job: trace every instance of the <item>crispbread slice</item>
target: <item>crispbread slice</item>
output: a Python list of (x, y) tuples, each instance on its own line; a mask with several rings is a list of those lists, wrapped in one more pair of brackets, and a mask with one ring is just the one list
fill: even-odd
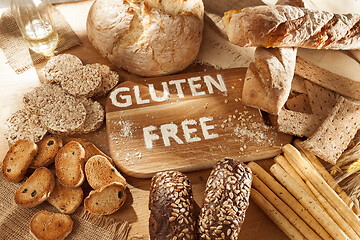
[(311, 108), (314, 113), (321, 115), (325, 117), (328, 115), (335, 105), (336, 103), (336, 96), (335, 92), (332, 91), (306, 80), (305, 83), (305, 87), (306, 87), (310, 103)]
[(46, 200), (50, 195), (55, 185), (55, 180), (53, 175), (49, 169), (43, 167), (35, 170), (34, 172), (15, 193), (15, 202), (19, 205), (26, 207), (33, 207), (40, 204)]
[(309, 97), (305, 94), (297, 94), (296, 96), (290, 97), (289, 98), (285, 104), (285, 105), (287, 109), (292, 111), (306, 113), (311, 114), (312, 112), (309, 101)]
[(98, 63), (94, 63), (96, 64), (89, 64), (92, 68), (96, 69), (100, 74), (101, 75), (102, 83), (99, 89), (95, 94), (95, 96), (102, 96), (106, 95), (109, 91), (117, 85), (119, 81), (119, 75), (115, 72), (111, 70), (110, 69), (107, 65), (102, 65)]
[(44, 128), (43, 128), (41, 123), (39, 117), (30, 113), (27, 109), (23, 109), (17, 111), (8, 118), (5, 123), (5, 134), (4, 134), (6, 138), (10, 144), (14, 144), (17, 140), (22, 139), (27, 139), (36, 142), (40, 141), (48, 131)]
[(85, 156), (85, 151), (83, 147), (77, 142), (71, 141), (59, 150), (59, 151), (55, 158), (55, 163), (56, 175), (60, 183), (65, 186), (70, 187), (78, 187), (84, 182), (85, 176), (84, 172)]
[(88, 133), (93, 132), (100, 128), (104, 120), (105, 112), (103, 108), (99, 102), (90, 99), (84, 98), (79, 99), (84, 106), (86, 110), (86, 117), (83, 126), (77, 129), (76, 128), (76, 133), (81, 133), (85, 134)]
[(30, 223), (30, 232), (36, 239), (41, 240), (62, 240), (66, 238), (71, 232), (73, 227), (73, 222), (69, 215), (59, 213), (55, 213), (42, 210), (37, 213), (31, 218)]
[(291, 92), (302, 93), (307, 94), (306, 87), (305, 89), (304, 81), (305, 79), (295, 74), (292, 81), (291, 88)]
[(335, 164), (337, 160), (345, 149), (346, 149), (352, 139), (360, 128), (360, 104), (340, 96), (337, 103), (329, 115), (313, 135), (301, 144), (305, 149), (324, 160), (332, 164)]
[(96, 155), (100, 155), (104, 157), (113, 165), (114, 165), (113, 159), (109, 157), (109, 156), (104, 153), (93, 144), (94, 143), (88, 142), (84, 142), (86, 143), (82, 144), (85, 150), (85, 158), (87, 162), (91, 157), (92, 157)]
[(91, 97), (98, 91), (100, 87), (102, 82), (100, 73), (95, 69), (88, 65), (87, 65), (80, 68), (76, 71), (71, 73), (72, 74), (67, 74), (67, 78), (63, 80), (60, 84), (64, 91), (74, 96), (81, 97)]
[(28, 168), (32, 161), (38, 150), (38, 146), (33, 142), (29, 140), (18, 140), (15, 144), (11, 146), (4, 158), (3, 163), (2, 169), (5, 179), (11, 182), (17, 182), (21, 181), (24, 177)]
[(69, 54), (61, 54), (51, 58), (47, 63), (44, 70), (45, 74), (45, 78), (46, 82), (51, 83), (59, 83), (67, 79), (68, 74), (70, 74), (81, 68), (83, 65), (80, 59), (77, 57), (73, 55)]
[(92, 157), (86, 162), (85, 167), (85, 172), (86, 178), (89, 184), (93, 189), (97, 189), (102, 187), (110, 183), (115, 182), (119, 182), (126, 186), (126, 181), (125, 179), (116, 169), (105, 157), (98, 155)]
[(82, 187), (72, 188), (67, 187), (63, 186), (56, 178), (56, 182), (55, 187), (53, 191), (47, 201), (56, 208), (62, 213), (70, 214), (74, 212), (80, 205), (82, 203), (83, 197), (83, 192), (81, 188)]
[(43, 139), (37, 144), (38, 146), (38, 151), (36, 155), (32, 161), (29, 167), (31, 168), (46, 167), (52, 163), (53, 163), (56, 155), (59, 149), (63, 146), (62, 144), (62, 140), (58, 137), (53, 135), (49, 135)]
[(321, 124), (323, 120), (319, 115), (291, 111), (284, 109), (280, 111), (277, 120), (278, 126), (278, 130), (285, 133), (301, 137), (305, 136), (309, 137), (314, 133)]
[(84, 205), (85, 209), (92, 213), (104, 215), (108, 215), (113, 213), (117, 211), (124, 203), (126, 199), (125, 187), (122, 183), (114, 182), (100, 188), (96, 190), (91, 191), (88, 197), (86, 197), (84, 201)]
[(59, 100), (48, 104), (43, 107), (40, 111), (40, 118), (43, 125), (48, 131), (54, 134), (67, 134), (67, 135), (75, 133), (77, 129), (81, 128), (84, 124), (86, 116), (86, 110), (83, 104), (75, 99), (72, 100), (68, 99), (68, 101)]
[(33, 113), (39, 115), (40, 113), (40, 109), (41, 109), (50, 103), (52, 103), (58, 100), (61, 100), (65, 102), (70, 101), (75, 101), (74, 97), (67, 94), (60, 86), (53, 84), (41, 84), (41, 85), (35, 88), (30, 92), (26, 93), (23, 98), (23, 100), (25, 107)]

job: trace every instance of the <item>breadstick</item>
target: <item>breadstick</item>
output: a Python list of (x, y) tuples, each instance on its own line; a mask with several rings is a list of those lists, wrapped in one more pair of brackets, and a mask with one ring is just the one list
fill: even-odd
[(319, 201), (320, 203), (329, 215), (337, 224), (344, 232), (346, 234), (353, 240), (358, 240), (360, 239), (358, 235), (356, 234), (352, 228), (339, 214), (329, 203), (316, 189), (310, 182), (306, 183)]
[(303, 180), (295, 170), (293, 167), (285, 157), (281, 155), (280, 155), (276, 157), (275, 156), (274, 161), (282, 167), (298, 184), (301, 188), (302, 187), (305, 192), (312, 198), (316, 201), (316, 197), (315, 196)]
[(298, 240), (298, 239), (302, 239), (306, 240), (306, 239), (289, 221), (279, 212), (256, 190), (252, 188), (251, 191), (251, 195), (250, 195), (252, 199), (273, 222), (291, 239)]
[(279, 211), (288, 221), (292, 223), (295, 228), (307, 239), (311, 239), (313, 240), (317, 239), (321, 240), (322, 238), (317, 235), (293, 210), (274, 194), (258, 177), (254, 176), (253, 177), (253, 187), (255, 187), (257, 191), (259, 191), (267, 201)]
[(324, 239), (331, 239), (331, 237), (326, 231), (315, 219), (292, 195), (280, 184), (267, 172), (256, 163), (252, 162), (248, 163), (248, 167), (250, 167), (255, 177), (255, 175), (267, 186), (280, 198), (295, 212), (321, 237)]
[(327, 231), (333, 239), (338, 240), (350, 239), (337, 225), (321, 207), (311, 199), (311, 197), (301, 188), (299, 186), (278, 164), (274, 164), (270, 169), (272, 173), (280, 183), (286, 187), (289, 191), (315, 218)]
[(295, 147), (299, 150), (304, 159), (309, 161), (318, 172), (321, 175), (331, 188), (333, 188), (336, 193), (338, 193), (339, 197), (350, 207), (352, 207), (352, 209), (355, 213), (356, 215), (360, 215), (360, 210), (357, 208), (355, 206), (350, 199), (347, 194), (343, 190), (336, 182), (334, 178), (331, 175), (321, 163), (316, 156), (302, 147), (299, 143), (302, 141), (299, 139), (295, 139), (294, 142)]
[(329, 202), (339, 214), (341, 214), (351, 227), (352, 226), (356, 233), (360, 236), (360, 229), (358, 217), (355, 214), (346, 204), (339, 196), (326, 182), (321, 176), (313, 167), (310, 163), (303, 158), (300, 153), (295, 147), (290, 144), (288, 144), (283, 147), (284, 154), (287, 159), (292, 159), (292, 161), (296, 162), (308, 181), (312, 183), (317, 190), (322, 193), (323, 196), (329, 200)]

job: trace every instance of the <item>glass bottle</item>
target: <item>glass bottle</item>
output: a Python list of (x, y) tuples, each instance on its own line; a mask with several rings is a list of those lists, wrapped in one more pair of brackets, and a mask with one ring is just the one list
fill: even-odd
[(14, 17), (22, 35), (28, 44), (31, 49), (35, 52), (48, 56), (52, 55), (52, 52), (56, 47), (58, 43), (58, 34), (55, 28), (52, 20), (49, 11), (52, 6), (48, 0), (11, 0), (11, 10)]

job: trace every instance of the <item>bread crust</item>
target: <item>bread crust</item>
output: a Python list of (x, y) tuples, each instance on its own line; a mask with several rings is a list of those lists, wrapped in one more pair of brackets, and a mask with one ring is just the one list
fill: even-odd
[(124, 0), (120, 1), (116, 0), (96, 0), (90, 9), (87, 21), (87, 31), (89, 40), (100, 53), (118, 67), (121, 67), (132, 73), (144, 76), (155, 76), (164, 75), (181, 71), (194, 61), (198, 53), (202, 39), (203, 23), (203, 15), (204, 9), (202, 1), (198, 0), (185, 1), (179, 0), (151, 1), (147, 0), (135, 2)]
[(335, 14), (328, 12), (290, 6), (279, 6), (261, 6), (245, 8), (240, 11), (228, 11), (223, 18), (223, 22), (226, 28), (229, 40), (235, 44), (248, 47), (254, 46), (273, 47), (299, 47), (317, 49), (338, 49), (347, 50), (360, 48), (360, 14)]

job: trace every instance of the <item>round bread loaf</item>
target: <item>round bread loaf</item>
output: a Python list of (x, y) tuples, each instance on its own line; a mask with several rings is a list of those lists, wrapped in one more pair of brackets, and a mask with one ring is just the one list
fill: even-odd
[(87, 31), (89, 39), (102, 55), (107, 58), (114, 64), (127, 70), (132, 73), (144, 76), (156, 76), (170, 74), (183, 70), (194, 61), (198, 53), (202, 38), (204, 6), (201, 0), (141, 0), (137, 1), (119, 0), (96, 0), (90, 9), (87, 21)]

